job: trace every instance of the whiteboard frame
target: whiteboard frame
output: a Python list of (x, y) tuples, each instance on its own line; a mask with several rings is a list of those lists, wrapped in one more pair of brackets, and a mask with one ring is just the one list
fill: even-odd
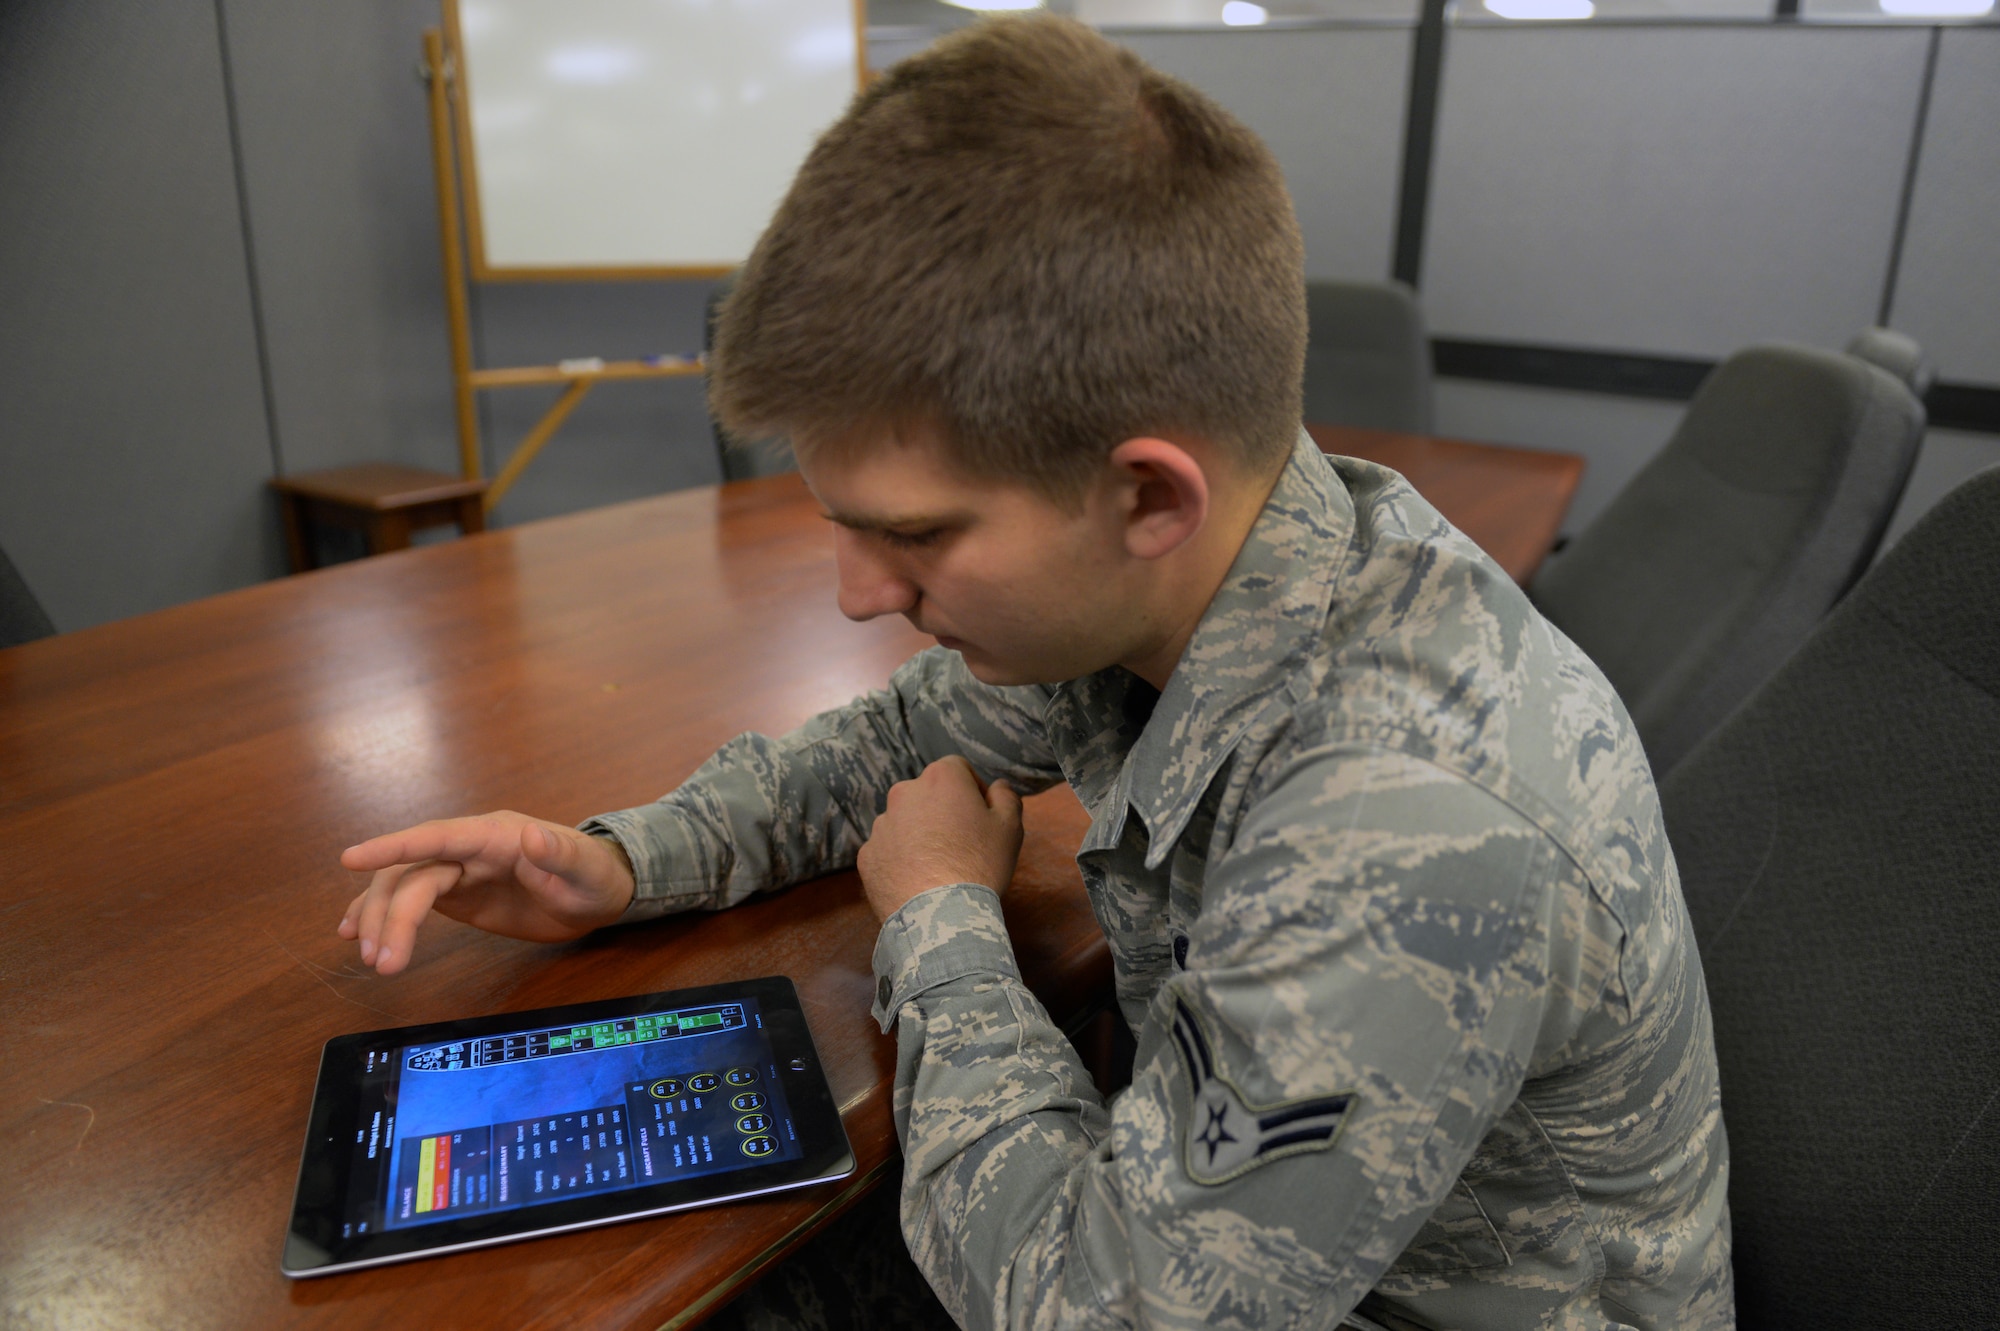
[[(459, 181), (471, 279), (476, 282), (545, 281), (664, 280), (714, 278), (733, 272), (737, 264), (678, 266), (492, 265), (487, 262), (476, 161), (469, 108), (469, 68), (465, 59), (458, 0), (443, 0), (445, 56), (452, 73), (450, 89)], [(855, 27), (856, 91), (865, 90), (870, 80), (866, 38), (866, 0), (850, 0)]]

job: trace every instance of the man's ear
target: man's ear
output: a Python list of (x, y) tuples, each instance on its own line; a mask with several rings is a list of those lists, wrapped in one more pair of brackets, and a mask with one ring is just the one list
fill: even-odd
[(1115, 503), (1123, 523), (1123, 538), (1127, 551), (1136, 558), (1155, 560), (1181, 547), (1195, 536), (1209, 516), (1211, 497), (1209, 478), (1195, 456), (1179, 445), (1160, 438), (1140, 437), (1127, 440), (1112, 450), (1108, 459), (1114, 475), (1112, 484)]

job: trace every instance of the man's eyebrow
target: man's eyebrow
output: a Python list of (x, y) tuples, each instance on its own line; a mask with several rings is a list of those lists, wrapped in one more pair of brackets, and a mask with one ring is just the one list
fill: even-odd
[(857, 514), (829, 510), (822, 512), (821, 517), (851, 530), (867, 532), (925, 530), (963, 525), (971, 515), (961, 512), (949, 512), (938, 514), (915, 514), (893, 515)]

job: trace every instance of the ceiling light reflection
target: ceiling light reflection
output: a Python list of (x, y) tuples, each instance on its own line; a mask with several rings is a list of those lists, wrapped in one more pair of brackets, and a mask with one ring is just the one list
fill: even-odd
[(636, 47), (607, 45), (578, 45), (557, 48), (547, 56), (546, 68), (549, 75), (558, 81), (582, 84), (605, 85), (629, 79), (638, 73), (644, 64), (643, 55)]
[(793, 39), (786, 51), (788, 60), (794, 67), (808, 70), (834, 68), (853, 63), (856, 55), (855, 32), (851, 25), (842, 24), (816, 27), (803, 32)]
[(1881, 10), (1885, 14), (1898, 17), (1981, 17), (1993, 12), (1995, 0), (1878, 0)]
[(1500, 17), (1516, 20), (1576, 20), (1589, 19), (1594, 15), (1595, 7), (1591, 0), (1483, 0), (1485, 8)]

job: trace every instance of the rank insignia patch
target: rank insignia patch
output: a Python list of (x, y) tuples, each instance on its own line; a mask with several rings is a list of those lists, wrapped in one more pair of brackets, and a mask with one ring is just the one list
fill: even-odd
[(1210, 1044), (1190, 1010), (1177, 1000), (1173, 1034), (1187, 1070), (1192, 1093), (1185, 1135), (1185, 1164), (1189, 1177), (1200, 1184), (1221, 1184), (1282, 1156), (1330, 1148), (1354, 1098), (1351, 1093), (1303, 1099), (1266, 1106), (1251, 1106), (1236, 1088), (1216, 1072)]

